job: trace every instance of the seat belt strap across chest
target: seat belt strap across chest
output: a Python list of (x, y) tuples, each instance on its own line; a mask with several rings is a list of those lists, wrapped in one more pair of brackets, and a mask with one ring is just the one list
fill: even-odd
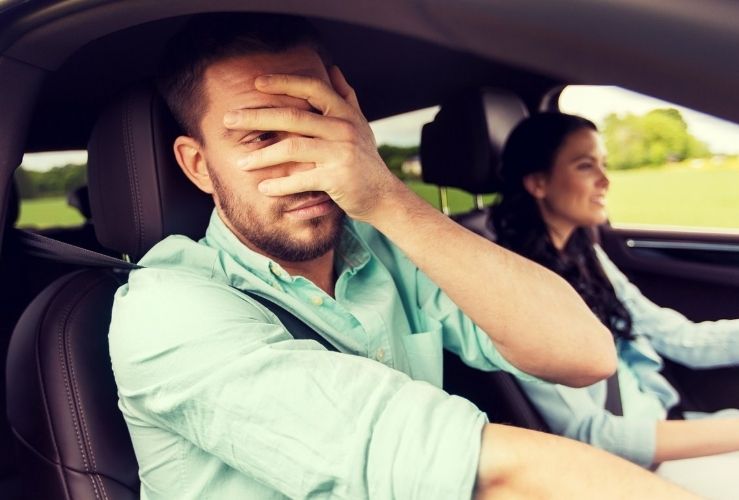
[[(120, 259), (53, 239), (42, 235), (23, 230), (16, 230), (19, 241), (30, 255), (37, 257), (73, 265), (129, 270), (142, 268), (142, 266)], [(315, 340), (328, 350), (338, 351), (338, 349), (330, 343), (321, 335), (286, 309), (271, 300), (248, 291), (238, 290), (269, 309), (280, 321), (295, 339), (304, 339)]]
[(607, 391), (606, 396), (605, 409), (614, 415), (619, 416), (623, 416), (623, 411), (618, 378), (618, 371), (617, 371), (606, 380)]

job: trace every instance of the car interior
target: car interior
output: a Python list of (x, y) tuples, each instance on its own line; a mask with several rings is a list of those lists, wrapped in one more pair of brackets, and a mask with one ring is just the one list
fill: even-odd
[[(32, 251), (16, 227), (19, 199), (11, 177), (24, 152), (87, 149), (88, 186), (72, 201), (84, 210), (89, 195), (89, 222), (79, 231), (46, 231), (46, 237), (135, 262), (166, 235), (181, 234), (200, 239), (214, 203), (185, 179), (171, 154), (171, 141), (180, 131), (151, 82), (164, 42), (192, 15), (210, 10), (244, 10), (239, 2), (220, 1), (207, 6), (195, 1), (156, 4), (137, 2), (41, 2), (37, 7), (14, 1), (0, 9), (0, 102), (6, 116), (0, 119), (0, 194), (0, 239), (0, 355), (3, 360), (0, 395), (0, 498), (137, 499), (140, 483), (134, 451), (120, 411), (108, 353), (107, 334), (114, 291), (127, 279), (127, 271), (112, 265), (82, 265), (66, 252)], [(372, 8), (329, 1), (322, 7), (255, 1), (251, 9), (310, 16), (357, 93), (366, 117), (373, 120), (433, 105), (442, 105), (434, 120), (424, 126), (420, 146), (423, 181), (441, 189), (458, 188), (477, 196), (499, 190), (498, 166), (505, 138), (521, 119), (541, 109), (557, 109), (551, 97), (569, 82), (617, 83), (661, 95), (735, 121), (739, 120), (738, 69), (728, 69), (726, 79), (701, 86), (694, 81), (663, 85), (672, 75), (676, 48), (658, 44), (640, 53), (654, 65), (643, 71), (633, 59), (635, 42), (605, 30), (599, 47), (572, 46), (593, 36), (591, 22), (576, 36), (571, 34), (572, 23), (595, 15), (634, 20), (635, 28), (660, 26), (665, 35), (692, 26), (693, 43), (687, 42), (680, 60), (713, 70), (739, 52), (738, 30), (714, 30), (721, 19), (685, 20), (682, 2), (662, 17), (652, 10), (620, 7), (598, 11), (586, 6), (569, 17), (552, 11), (548, 1), (537, 2), (535, 14), (506, 1), (491, 11), (474, 2), (463, 2), (455, 9), (428, 2), (383, 2)], [(624, 229), (603, 225), (597, 231), (604, 250), (654, 302), (677, 309), (694, 321), (739, 317), (739, 235), (706, 231), (688, 235), (676, 230)], [(495, 421), (546, 431), (546, 424), (509, 374), (469, 369), (454, 356), (445, 355), (444, 389), (471, 399)], [(681, 393), (683, 409), (708, 411), (739, 406), (739, 368), (694, 371), (668, 360), (664, 373)], [(481, 207), (453, 217), (458, 223), (494, 241), (495, 235), (487, 221), (492, 207)], [(693, 52), (719, 42), (728, 43), (727, 52), (703, 64)], [(594, 59), (605, 52), (613, 58), (609, 63)], [(569, 48), (575, 56), (562, 57)]]

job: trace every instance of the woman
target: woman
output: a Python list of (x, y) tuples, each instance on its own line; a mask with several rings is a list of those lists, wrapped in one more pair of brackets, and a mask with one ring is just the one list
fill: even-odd
[[(739, 454), (726, 455), (739, 449), (739, 410), (724, 410), (710, 420), (665, 420), (679, 400), (677, 392), (659, 373), (662, 363), (660, 354), (685, 365), (698, 368), (739, 364), (739, 320), (693, 323), (675, 311), (657, 306), (642, 295), (615, 266), (592, 238), (592, 226), (606, 222), (605, 197), (609, 187), (603, 143), (593, 123), (581, 117), (556, 113), (544, 113), (527, 118), (511, 133), (502, 156), (503, 200), (493, 211), (493, 222), (499, 243), (557, 272), (577, 290), (594, 313), (613, 333), (619, 355), (618, 377), (624, 416), (616, 416), (605, 409), (607, 383), (603, 381), (586, 388), (576, 389), (553, 384), (522, 383), (523, 388), (554, 432), (590, 443), (644, 466), (651, 466), (668, 461), (715, 455), (736, 460), (734, 467), (739, 467)], [(677, 463), (661, 466), (659, 472), (669, 476)], [(684, 483), (685, 473), (678, 469), (676, 481)], [(695, 461), (690, 462), (691, 476), (695, 469)]]

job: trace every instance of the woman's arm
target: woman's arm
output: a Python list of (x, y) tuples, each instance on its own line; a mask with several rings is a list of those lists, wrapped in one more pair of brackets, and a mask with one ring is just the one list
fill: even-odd
[(627, 418), (614, 415), (604, 408), (606, 396), (606, 383), (602, 382), (586, 388), (576, 389), (554, 384), (529, 382), (518, 380), (519, 384), (545, 421), (553, 433), (581, 441), (619, 456), (644, 467), (648, 467), (653, 463), (656, 446), (655, 439), (655, 431), (658, 418)]
[(699, 323), (694, 323), (675, 310), (658, 306), (643, 295), (640, 291), (614, 264), (600, 247), (595, 246), (596, 254), (609, 280), (613, 285), (618, 297), (627, 308), (632, 318), (634, 333), (642, 334), (648, 337), (651, 344), (657, 352), (679, 363), (692, 368), (707, 368), (739, 364), (739, 319), (732, 320), (707, 321)]
[(657, 432), (655, 462), (659, 463), (670, 460), (675, 460), (730, 452), (739, 450), (739, 418), (731, 419), (711, 419), (675, 421), (660, 421), (657, 425)]

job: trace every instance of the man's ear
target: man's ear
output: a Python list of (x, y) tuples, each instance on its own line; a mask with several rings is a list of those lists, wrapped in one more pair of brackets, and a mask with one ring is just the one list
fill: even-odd
[(178, 164), (190, 181), (194, 184), (201, 190), (209, 194), (213, 194), (213, 185), (207, 167), (206, 161), (200, 143), (194, 138), (187, 136), (179, 136), (175, 139), (173, 147), (174, 154)]
[(540, 172), (537, 172), (524, 176), (523, 181), (524, 188), (528, 191), (531, 196), (538, 200), (540, 200), (546, 197), (546, 193), (547, 179), (544, 173)]

